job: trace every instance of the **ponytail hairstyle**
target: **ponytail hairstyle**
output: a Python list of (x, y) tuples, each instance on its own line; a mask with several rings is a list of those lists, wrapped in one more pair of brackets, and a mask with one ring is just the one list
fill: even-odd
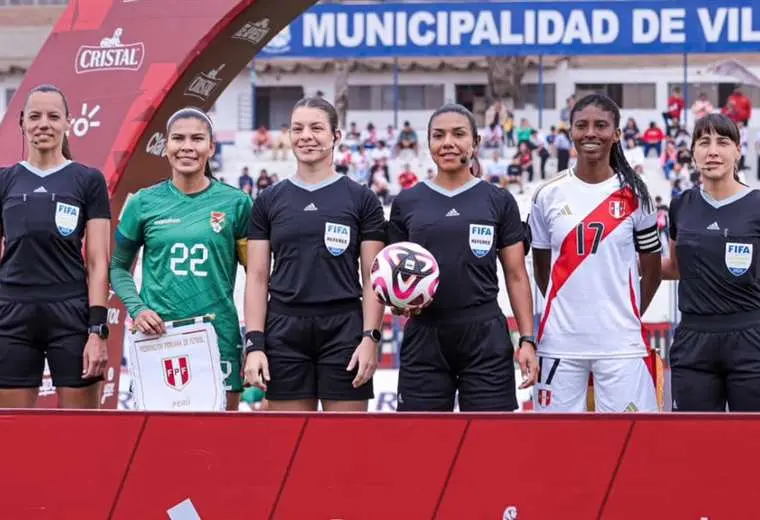
[[(28, 102), (31, 95), (38, 92), (45, 93), (55, 92), (60, 96), (64, 107), (65, 117), (67, 121), (70, 119), (70, 114), (69, 105), (66, 97), (62, 91), (57, 87), (51, 84), (42, 84), (30, 90), (27, 95), (25, 106)], [(74, 160), (70, 150), (70, 146), (67, 133), (64, 133), (62, 140), (62, 154), (66, 160)], [(24, 113), (22, 109), (20, 116), (19, 123), (23, 131), (23, 119)]]
[[(694, 127), (692, 136), (690, 152), (693, 161), (695, 145), (698, 139), (707, 134), (716, 134), (720, 136), (728, 138), (739, 147), (741, 144), (741, 137), (740, 132), (735, 122), (725, 115), (720, 113), (710, 113), (697, 120)], [(733, 178), (738, 182), (742, 184), (738, 172), (738, 161), (734, 165)]]
[(480, 178), (483, 174), (482, 168), (479, 160), (477, 151), (480, 144), (480, 138), (475, 118), (471, 111), (459, 104), (451, 103), (443, 105), (432, 114), (429, 120), (427, 130), (428, 146), (430, 141), (432, 129), (432, 123), (434, 119), (440, 115), (448, 113), (454, 113), (459, 114), (467, 118), (473, 138), (473, 154), (470, 158), (470, 173), (475, 177)]
[[(198, 108), (194, 107), (184, 107), (171, 115), (167, 122), (166, 127), (167, 139), (172, 126), (177, 120), (184, 119), (195, 119), (204, 123), (207, 128), (210, 142), (213, 143), (214, 135), (212, 122), (210, 118), (205, 112)], [(210, 160), (207, 160), (205, 165), (204, 174), (207, 177), (211, 179), (215, 178), (211, 169)]]
[[(647, 187), (641, 178), (630, 165), (625, 157), (620, 139), (612, 147), (610, 152), (609, 163), (618, 178), (621, 188), (629, 187), (637, 197), (643, 209), (649, 212), (653, 211), (653, 203)], [(570, 113), (570, 120), (571, 128), (577, 112), (588, 106), (595, 106), (604, 111), (612, 114), (615, 128), (619, 128), (621, 119), (620, 110), (616, 103), (609, 97), (603, 94), (596, 93), (585, 96), (575, 103)]]

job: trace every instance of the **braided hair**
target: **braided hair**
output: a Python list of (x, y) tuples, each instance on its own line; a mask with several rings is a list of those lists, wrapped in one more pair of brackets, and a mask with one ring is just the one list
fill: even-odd
[[(634, 192), (643, 208), (648, 212), (653, 211), (653, 204), (647, 186), (631, 166), (625, 157), (621, 143), (618, 141), (611, 147), (609, 163), (618, 178), (621, 188), (629, 187)], [(595, 106), (606, 112), (612, 113), (615, 127), (619, 129), (621, 118), (620, 109), (611, 98), (603, 94), (596, 93), (588, 95), (576, 102), (570, 113), (570, 120), (571, 126), (577, 112), (588, 106)]]

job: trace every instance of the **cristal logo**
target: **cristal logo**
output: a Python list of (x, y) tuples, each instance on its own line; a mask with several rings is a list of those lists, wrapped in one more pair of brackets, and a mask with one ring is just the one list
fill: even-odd
[(202, 73), (196, 76), (190, 83), (185, 91), (185, 95), (198, 98), (204, 101), (207, 100), (214, 90), (218, 87), (222, 80), (218, 75), (226, 65), (222, 64), (221, 66), (206, 73)]
[(142, 42), (127, 44), (122, 43), (123, 28), (119, 27), (114, 31), (113, 35), (102, 39), (98, 46), (81, 46), (77, 53), (75, 64), (75, 70), (77, 74), (100, 71), (111, 70), (138, 71), (141, 67), (144, 59), (145, 47)]
[(164, 135), (159, 132), (155, 132), (150, 138), (147, 143), (146, 149), (146, 153), (160, 157), (164, 157), (166, 154), (166, 139)]

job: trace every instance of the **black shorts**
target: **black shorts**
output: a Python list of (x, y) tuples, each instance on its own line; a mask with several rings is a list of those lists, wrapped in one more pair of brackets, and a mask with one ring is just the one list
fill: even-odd
[(88, 338), (88, 303), (86, 297), (50, 302), (15, 302), (0, 300), (0, 388), (32, 388), (41, 386), (46, 357), (48, 362), (54, 387), (84, 387), (99, 381), (102, 377), (82, 379), (84, 348)]
[(733, 322), (731, 318), (723, 317), (724, 323), (713, 323), (710, 318), (702, 317), (696, 322), (687, 317), (676, 330), (670, 352), (671, 381), (674, 412), (725, 412), (727, 406), (731, 411), (760, 412), (760, 322), (754, 319), (750, 325)]
[(398, 390), (398, 411), (424, 411), (437, 412), (453, 410), (457, 391), (460, 411), (514, 411), (517, 407), (515, 381), (514, 352), (505, 317), (496, 305), (489, 305), (479, 310), (482, 317), (461, 315), (458, 319), (428, 320), (421, 316), (410, 319), (405, 328), (400, 354), (400, 364)]
[(311, 399), (345, 401), (368, 400), (374, 397), (372, 380), (357, 388), (351, 386), (359, 367), (350, 372), (346, 370), (353, 353), (362, 340), (363, 324), (361, 305), (323, 306), (316, 308), (295, 310), (270, 303), (266, 325), (266, 350), (271, 378), (265, 396), (271, 401)]

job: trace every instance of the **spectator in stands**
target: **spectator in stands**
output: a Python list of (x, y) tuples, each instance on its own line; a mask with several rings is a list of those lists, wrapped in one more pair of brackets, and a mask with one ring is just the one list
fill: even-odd
[(576, 100), (574, 93), (566, 99), (565, 105), (560, 111), (560, 126), (564, 128), (569, 129), (570, 115), (571, 112)]
[(260, 156), (263, 152), (272, 148), (272, 139), (269, 131), (265, 125), (261, 125), (253, 134), (252, 139), (252, 148), (255, 156)]
[(245, 191), (246, 185), (249, 189), (249, 194), (253, 186), (253, 179), (249, 173), (249, 169), (246, 165), (242, 170), (241, 174), (238, 180), (240, 189)]
[(554, 144), (557, 156), (557, 172), (561, 172), (567, 169), (569, 165), (570, 152), (572, 145), (567, 128), (560, 128), (555, 139)]
[(386, 182), (390, 185), (390, 174), (388, 165), (388, 161), (387, 157), (381, 156), (376, 157), (372, 157), (372, 162), (371, 171), (372, 179), (378, 173), (383, 176)]
[(629, 138), (625, 140), (624, 155), (629, 164), (635, 169), (637, 167), (643, 167), (645, 157), (643, 152), (642, 147), (638, 146), (634, 138)]
[(531, 131), (531, 136), (530, 143), (538, 155), (540, 162), (540, 174), (543, 181), (546, 177), (545, 170), (546, 164), (551, 155), (549, 151), (547, 141), (542, 132), (535, 129)]
[(760, 179), (760, 131), (758, 131), (755, 137), (755, 149), (757, 164), (757, 173), (756, 171), (759, 181)]
[(671, 139), (667, 140), (665, 148), (660, 157), (660, 165), (663, 170), (666, 179), (670, 179), (673, 168), (677, 163), (677, 149), (674, 142)]
[(684, 165), (688, 165), (692, 162), (692, 158), (689, 147), (685, 146), (686, 145), (682, 145), (678, 148), (677, 159), (677, 163)]
[(751, 116), (752, 104), (749, 98), (737, 87), (728, 98), (726, 104), (721, 111), (736, 123), (741, 122), (746, 126), (749, 122)]
[(523, 141), (519, 146), (515, 157), (519, 158), (519, 162), (523, 170), (523, 173), (527, 175), (528, 183), (533, 182), (534, 173), (532, 152), (527, 142)]
[(381, 136), (381, 140), (385, 142), (385, 144), (388, 148), (391, 153), (395, 147), (397, 137), (395, 128), (391, 125), (387, 125), (385, 133)]
[(672, 183), (671, 194), (671, 200), (677, 198), (683, 191), (682, 187), (681, 186), (681, 179), (679, 178), (675, 178)]
[(516, 130), (517, 143), (518, 147), (523, 143), (529, 143), (533, 129), (527, 119), (523, 118), (520, 122), (520, 126)]
[(513, 147), (516, 145), (514, 135), (514, 115), (511, 111), (507, 111), (505, 119), (503, 125), (503, 133), (505, 140), (505, 144), (509, 147)]
[(669, 136), (671, 136), (672, 131), (680, 126), (681, 115), (685, 105), (684, 99), (681, 94), (681, 89), (678, 87), (674, 87), (671, 95), (668, 99), (667, 110), (662, 114), (665, 125), (665, 133)]
[(692, 105), (691, 109), (695, 119), (695, 121), (701, 118), (714, 111), (714, 107), (709, 100), (708, 95), (704, 92), (700, 92), (697, 98)]
[(746, 164), (748, 152), (748, 148), (749, 132), (747, 127), (744, 122), (738, 122), (737, 125), (739, 131), (740, 137), (740, 145), (741, 155), (738, 168), (740, 172), (747, 168)]
[(482, 138), (482, 144), (481, 146), (484, 152), (487, 150), (495, 150), (500, 153), (503, 143), (503, 129), (501, 125), (491, 123), (485, 129)]
[[(507, 186), (510, 184), (517, 184), (519, 188), (519, 193), (524, 194), (523, 174), (523, 169), (520, 160), (519, 154), (513, 157), (511, 162), (507, 168)], [(565, 131), (564, 129), (561, 131)]]
[(405, 121), (402, 129), (399, 133), (396, 148), (397, 155), (406, 150), (412, 150), (415, 156), (418, 156), (419, 150), (419, 145), (416, 131), (411, 126), (410, 121)]
[[(657, 228), (659, 237), (662, 243), (667, 243), (669, 228), (669, 214), (668, 216), (669, 209), (667, 204), (664, 204), (662, 197), (658, 195), (654, 198), (657, 218)], [(663, 256), (668, 257), (669, 255), (669, 248), (663, 246)]]
[(270, 180), (272, 185), (276, 184), (280, 181), (279, 177), (276, 173), (272, 173), (271, 175), (270, 173)]
[(291, 147), (288, 128), (287, 124), (281, 125), (279, 134), (274, 142), (273, 151), (273, 160), (277, 161), (280, 156), (283, 161), (287, 160)]
[(363, 146), (359, 145), (357, 151), (353, 154), (352, 161), (354, 168), (353, 176), (354, 180), (361, 184), (368, 184), (370, 180), (372, 162), (369, 154)]
[(503, 135), (503, 126), (507, 117), (507, 112), (502, 101), (497, 99), (486, 111), (485, 116), (485, 123), (487, 128), (498, 127), (499, 129), (499, 135)]
[(633, 139), (635, 143), (638, 143), (641, 137), (639, 128), (634, 118), (628, 118), (625, 127), (623, 128), (622, 135), (624, 142), (626, 142), (631, 139)]
[(507, 184), (506, 173), (507, 175), (507, 165), (502, 160), (500, 151), (494, 150), (492, 154), (492, 161), (486, 168), (486, 180), (492, 184), (505, 188)]
[(380, 139), (377, 131), (373, 123), (369, 122), (367, 126), (365, 131), (362, 132), (361, 137), (361, 143), (366, 150), (373, 150), (377, 146)]
[(373, 167), (369, 183), (369, 187), (378, 197), (383, 205), (390, 205), (390, 184), (389, 180), (384, 173), (382, 168), (378, 167)]
[(353, 155), (347, 144), (341, 143), (338, 147), (337, 153), (335, 154), (334, 165), (336, 172), (345, 175), (349, 174), (353, 163)]
[(681, 127), (682, 128), (678, 128), (673, 139), (677, 148), (684, 146), (689, 147), (690, 145), (691, 137), (689, 133), (686, 129)]
[(658, 127), (654, 121), (652, 121), (647, 129), (642, 136), (643, 151), (645, 158), (648, 157), (651, 150), (655, 151), (657, 156), (660, 156), (662, 152), (662, 142), (665, 138), (665, 135), (662, 130)]
[(345, 135), (343, 139), (343, 143), (347, 145), (352, 152), (357, 152), (361, 142), (361, 134), (357, 126), (356, 122), (351, 122), (348, 130)]
[(256, 182), (256, 195), (258, 196), (267, 188), (273, 184), (272, 180), (269, 175), (266, 169), (262, 169)]
[(436, 176), (436, 171), (432, 168), (428, 168), (427, 172), (426, 173), (426, 179), (429, 180), (433, 180)]
[(418, 183), (418, 178), (416, 174), (411, 168), (410, 164), (406, 163), (404, 167), (398, 178), (398, 182), (402, 190), (408, 189), (414, 186)]
[(391, 153), (384, 140), (379, 140), (376, 147), (371, 151), (370, 156), (373, 161), (383, 160), (387, 163), (391, 158)]

